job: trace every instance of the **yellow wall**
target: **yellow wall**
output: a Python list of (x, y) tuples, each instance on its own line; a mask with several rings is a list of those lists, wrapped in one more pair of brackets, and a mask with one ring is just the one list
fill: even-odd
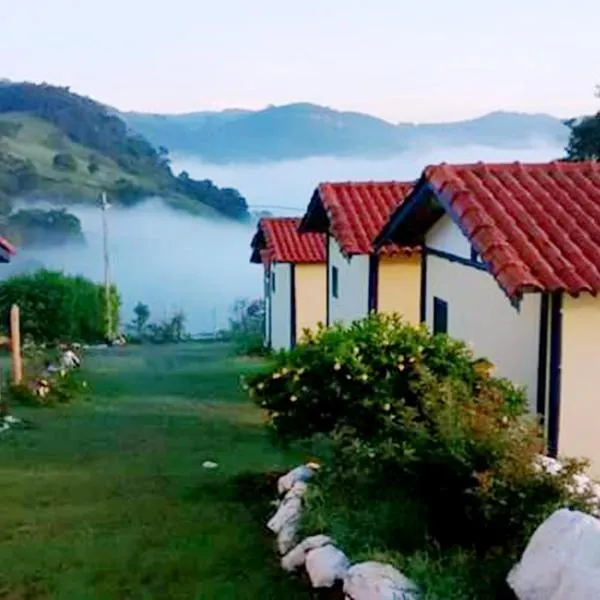
[(418, 324), (420, 320), (420, 288), (421, 276), (420, 255), (411, 256), (390, 257), (384, 256), (380, 257), (378, 275), (378, 293), (377, 304), (378, 312), (387, 313), (398, 313), (411, 323)]
[(590, 475), (600, 478), (600, 297), (585, 295), (575, 298), (565, 295), (563, 300), (562, 333), (560, 418), (559, 441), (558, 445), (559, 455), (588, 458), (591, 462)]
[(319, 322), (325, 323), (326, 317), (326, 264), (295, 264), (296, 311), (296, 340), (301, 341), (303, 329), (314, 329)]

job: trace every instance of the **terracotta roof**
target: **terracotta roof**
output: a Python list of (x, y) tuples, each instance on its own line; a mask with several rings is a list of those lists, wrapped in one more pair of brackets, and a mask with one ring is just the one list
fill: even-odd
[[(412, 239), (416, 243), (415, 233), (420, 229), (423, 234), (446, 209), (459, 225), (500, 285), (510, 297), (518, 297), (529, 291), (562, 291), (574, 295), (584, 292), (600, 292), (600, 162), (552, 162), (540, 164), (502, 164), (440, 165), (427, 167), (403, 209), (398, 211), (381, 236), (397, 241)], [(432, 190), (438, 200), (437, 208), (431, 201), (431, 194), (419, 192)]]
[[(0, 237), (0, 248), (5, 251), (8, 255), (8, 257), (4, 257), (0, 258), (0, 262), (7, 262), (10, 260), (10, 256), (16, 254), (16, 249), (8, 240), (1, 236)], [(5, 258), (8, 259), (9, 260), (5, 260)]]
[(251, 262), (262, 262), (266, 259), (278, 262), (303, 263), (312, 263), (325, 262), (326, 256), (324, 235), (317, 233), (299, 233), (298, 229), (301, 218), (264, 218), (259, 221), (257, 232), (252, 240), (253, 254), (251, 258)]
[[(302, 231), (319, 231), (328, 232), (335, 237), (343, 254), (347, 256), (373, 253), (373, 241), (396, 207), (402, 203), (413, 187), (414, 183), (391, 181), (389, 182), (365, 182), (321, 183), (315, 191), (301, 225)], [(415, 248), (403, 248), (392, 244), (381, 248), (383, 254), (391, 254), (405, 251), (411, 253)]]

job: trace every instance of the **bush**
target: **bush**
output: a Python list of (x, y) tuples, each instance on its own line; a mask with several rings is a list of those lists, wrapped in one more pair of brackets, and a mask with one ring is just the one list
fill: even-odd
[(53, 159), (53, 169), (59, 170), (73, 172), (77, 170), (77, 162), (75, 158), (72, 154), (64, 152), (56, 154)]
[[(268, 421), (277, 438), (286, 442), (326, 435), (331, 441), (331, 461), (321, 478), (327, 492), (316, 504), (333, 503), (336, 508), (330, 511), (315, 508), (315, 497), (309, 498), (309, 510), (327, 514), (338, 524), (333, 535), (347, 538), (339, 521), (354, 522), (365, 551), (377, 547), (386, 552), (431, 552), (432, 547), (446, 553), (463, 552), (476, 559), (499, 557), (503, 568), (516, 559), (534, 529), (559, 506), (590, 510), (589, 499), (571, 492), (571, 476), (582, 471), (584, 463), (572, 460), (558, 477), (536, 468), (536, 460), (544, 445), (539, 426), (527, 411), (524, 391), (491, 375), (489, 361), (477, 359), (463, 343), (403, 323), (398, 317), (375, 315), (349, 326), (321, 329), (291, 351), (278, 353), (270, 370), (251, 377), (247, 382), (252, 397), (268, 413)], [(499, 587), (498, 574), (507, 572), (495, 567), (492, 576)], [(370, 510), (377, 513), (374, 517), (364, 518)], [(373, 524), (367, 533), (364, 523)], [(375, 512), (372, 499), (378, 498)]]
[[(60, 340), (93, 343), (104, 341), (106, 326), (106, 310), (104, 287), (80, 276), (69, 276), (59, 272), (41, 270), (34, 273), (12, 277), (0, 283), (0, 312), (4, 320), (4, 326), (8, 331), (10, 308), (13, 303), (19, 304), (21, 319), (21, 333), (39, 343), (52, 343)], [(117, 291), (113, 286), (112, 293), (112, 313), (114, 321), (118, 323), (120, 300)]]

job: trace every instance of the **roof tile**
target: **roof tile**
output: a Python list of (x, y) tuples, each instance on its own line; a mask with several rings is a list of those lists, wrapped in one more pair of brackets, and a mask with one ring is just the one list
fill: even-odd
[[(330, 231), (337, 241), (343, 253), (348, 256), (356, 254), (368, 254), (373, 252), (373, 241), (394, 210), (403, 202), (414, 185), (407, 182), (389, 181), (391, 182), (365, 182), (321, 183), (315, 191), (313, 198), (320, 202), (328, 215), (330, 223)], [(393, 245), (382, 247), (383, 254), (390, 254), (402, 251), (413, 252), (415, 248), (403, 248)]]
[(426, 167), (422, 180), (432, 186), (448, 203), (475, 248), (509, 296), (517, 296), (526, 291), (563, 291), (573, 294), (600, 291), (600, 164), (593, 162), (553, 162), (537, 164), (503, 164), (439, 165)]
[(252, 244), (254, 248), (259, 250), (262, 261), (268, 260), (278, 262), (303, 263), (314, 263), (325, 262), (326, 256), (324, 235), (317, 233), (299, 233), (300, 218), (269, 218), (260, 219), (258, 226), (258, 231), (262, 236), (255, 235)]

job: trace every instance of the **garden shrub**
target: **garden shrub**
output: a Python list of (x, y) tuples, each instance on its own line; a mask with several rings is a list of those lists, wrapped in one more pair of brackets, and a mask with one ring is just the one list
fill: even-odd
[[(515, 560), (535, 528), (559, 506), (590, 510), (590, 499), (572, 493), (569, 484), (573, 475), (584, 470), (582, 461), (567, 461), (567, 466), (558, 477), (536, 468), (536, 459), (543, 448), (541, 430), (533, 417), (529, 415), (524, 390), (491, 375), (488, 361), (476, 358), (466, 345), (443, 335), (434, 335), (422, 327), (412, 327), (394, 316), (373, 315), (350, 326), (320, 329), (292, 351), (276, 354), (271, 368), (246, 381), (252, 398), (267, 412), (269, 425), (280, 440), (289, 441), (310, 438), (318, 434), (330, 437), (332, 448), (331, 462), (320, 477), (328, 492), (320, 501), (336, 503), (336, 513), (357, 526), (371, 548), (377, 545), (360, 524), (373, 519), (352, 519), (349, 515), (366, 515), (365, 508), (378, 514), (377, 537), (383, 550), (405, 552), (408, 539), (414, 547), (415, 531), (421, 531), (423, 549), (435, 546), (446, 552), (462, 550), (477, 558), (500, 557), (503, 567)], [(409, 519), (417, 519), (421, 525), (411, 524)], [(397, 526), (408, 522), (400, 533)]]

